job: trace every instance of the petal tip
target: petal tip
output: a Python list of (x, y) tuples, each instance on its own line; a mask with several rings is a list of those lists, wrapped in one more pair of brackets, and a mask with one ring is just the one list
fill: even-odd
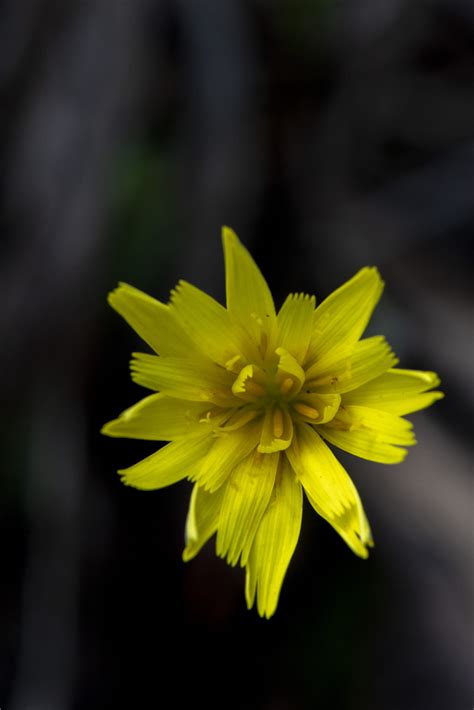
[(117, 436), (114, 432), (114, 425), (116, 421), (117, 420), (112, 420), (108, 422), (107, 422), (101, 427), (100, 432), (102, 435), (109, 436)]
[(222, 240), (224, 251), (227, 249), (231, 249), (232, 247), (240, 244), (240, 240), (234, 230), (229, 227), (224, 225), (221, 231)]
[(183, 562), (187, 562), (191, 561), (194, 557), (195, 555), (189, 547), (187, 547), (183, 550), (182, 555), (182, 560)]

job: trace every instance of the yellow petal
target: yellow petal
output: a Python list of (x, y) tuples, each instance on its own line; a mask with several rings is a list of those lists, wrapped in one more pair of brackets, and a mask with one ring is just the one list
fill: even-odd
[(224, 407), (231, 407), (239, 404), (239, 400), (234, 397), (231, 391), (231, 387), (234, 377), (231, 373), (211, 362), (179, 358), (157, 356), (141, 353), (133, 353), (134, 358), (131, 362), (132, 379), (137, 383), (151, 389), (157, 390), (171, 397), (188, 400), (211, 402)]
[(168, 306), (160, 302), (141, 291), (125, 283), (121, 283), (114, 291), (109, 294), (108, 302), (127, 322), (146, 343), (159, 354), (183, 357), (189, 357), (197, 348), (178, 322)]
[(313, 322), (313, 331), (306, 358), (308, 364), (312, 364), (315, 360), (324, 356), (335, 347), (347, 346), (356, 342), (362, 335), (383, 291), (383, 283), (377, 269), (373, 267), (365, 267), (325, 299), (315, 310)]
[(219, 488), (225, 481), (236, 466), (257, 447), (259, 439), (261, 426), (253, 422), (235, 431), (223, 434), (215, 438), (211, 448), (195, 472), (192, 479), (197, 481), (199, 485), (212, 492)]
[(186, 546), (183, 552), (183, 560), (188, 561), (194, 558), (205, 544), (217, 530), (219, 516), (225, 489), (222, 488), (212, 494), (202, 489), (196, 484), (193, 488), (186, 524), (185, 532)]
[(310, 425), (304, 424), (299, 426), (292, 445), (286, 453), (292, 467), (304, 488), (310, 502), (317, 512), (331, 524), (355, 553), (365, 559), (368, 555), (367, 547), (373, 544), (369, 526), (357, 490), (346, 472), (327, 446)]
[(225, 308), (211, 297), (199, 289), (184, 281), (181, 281), (172, 293), (170, 308), (184, 328), (186, 332), (199, 348), (209, 356), (214, 361), (224, 365), (238, 353), (234, 330), (228, 313)]
[(315, 297), (303, 294), (290, 294), (285, 301), (278, 314), (277, 320), (278, 324), (278, 339), (279, 345), (287, 351), (300, 363), (304, 362), (308, 348), (312, 333), (312, 328), (315, 305)]
[(262, 396), (265, 392), (261, 385), (260, 385), (253, 380), (255, 367), (250, 364), (242, 368), (232, 384), (232, 392), (237, 396), (247, 401), (254, 401), (256, 396)]
[(225, 485), (225, 494), (220, 516), (216, 545), (216, 551), (219, 556), (227, 558), (229, 564), (236, 565), (240, 556), (242, 567), (247, 563), (249, 553), (257, 530), (270, 499), (275, 479), (280, 454), (262, 454), (255, 452), (243, 460), (234, 470)]
[(414, 412), (429, 406), (436, 401), (443, 398), (444, 394), (438, 391), (427, 392), (440, 384), (440, 380), (437, 374), (433, 372), (399, 369), (400, 368), (390, 370), (377, 378), (366, 383), (356, 390), (344, 395), (344, 401), (348, 404), (356, 404), (383, 410), (398, 415), (403, 415)]
[(316, 424), (328, 422), (335, 417), (339, 409), (341, 402), (341, 396), (337, 394), (322, 394), (301, 392), (298, 396), (297, 400), (293, 403), (293, 407), (301, 419), (311, 424)]
[(352, 454), (368, 460), (389, 464), (402, 462), (408, 452), (402, 447), (415, 445), (416, 441), (411, 423), (395, 415), (382, 411), (359, 406), (343, 405), (336, 418), (324, 426), (317, 427), (318, 432), (330, 443)]
[(315, 363), (306, 373), (305, 389), (319, 393), (344, 393), (356, 389), (368, 381), (377, 377), (384, 373), (398, 361), (385, 339), (381, 336), (375, 336), (358, 342), (344, 351), (337, 349)]
[(130, 467), (119, 471), (123, 482), (128, 485), (144, 490), (152, 490), (161, 488), (171, 485), (184, 478), (192, 475), (195, 469), (199, 466), (202, 459), (207, 453), (212, 443), (212, 439), (209, 435), (201, 438), (179, 439), (164, 446), (159, 451)]
[(281, 385), (288, 380), (294, 381), (290, 390), (291, 394), (295, 394), (299, 392), (305, 380), (305, 372), (294, 357), (282, 347), (278, 347), (275, 351), (279, 358), (277, 368), (276, 382)]
[(204, 433), (203, 425), (200, 421), (208, 408), (204, 403), (174, 399), (160, 393), (151, 395), (121, 413), (118, 418), (109, 422), (102, 428), (101, 433), (113, 437), (137, 438), (147, 440), (171, 440), (181, 436), (198, 436)]
[(281, 408), (277, 405), (267, 408), (261, 427), (261, 431), (260, 442), (258, 446), (258, 451), (264, 454), (269, 454), (287, 449), (291, 443), (293, 435), (293, 422), (291, 417), (286, 408)]
[(276, 317), (273, 299), (269, 288), (262, 274), (250, 254), (232, 230), (224, 226), (222, 233), (225, 262), (227, 307), (232, 318), (253, 336), (254, 340), (260, 343), (263, 332), (268, 338), (273, 333), (276, 322)]
[(269, 504), (262, 519), (252, 546), (246, 569), (246, 600), (249, 609), (253, 606), (256, 592), (258, 614), (269, 619), (275, 612), (284, 578), (299, 537), (302, 517), (302, 489), (285, 457), (277, 477)]

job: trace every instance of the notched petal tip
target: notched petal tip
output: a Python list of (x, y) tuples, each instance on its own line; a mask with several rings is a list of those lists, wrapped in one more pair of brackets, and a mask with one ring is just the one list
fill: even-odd
[(107, 298), (109, 305), (122, 315), (121, 312), (125, 303), (130, 299), (138, 300), (139, 299), (153, 303), (155, 303), (155, 299), (139, 289), (125, 282), (118, 282), (118, 285), (113, 290), (108, 293)]
[(357, 272), (353, 278), (356, 279), (358, 278), (366, 280), (371, 280), (377, 284), (378, 289), (383, 290), (385, 283), (377, 266), (373, 265), (363, 267)]

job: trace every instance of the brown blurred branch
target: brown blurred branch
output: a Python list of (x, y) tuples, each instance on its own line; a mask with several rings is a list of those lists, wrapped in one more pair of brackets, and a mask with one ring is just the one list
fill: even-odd
[(24, 586), (20, 660), (10, 706), (14, 710), (63, 710), (72, 707), (77, 664), (81, 510), (83, 486), (88, 465), (84, 426), (84, 380), (94, 306), (90, 300), (100, 272), (100, 258), (104, 249), (103, 229), (106, 177), (117, 142), (126, 128), (135, 104), (136, 73), (140, 65), (139, 29), (147, 2), (102, 0), (81, 4), (65, 20), (61, 33), (53, 38), (10, 147), (7, 211), (23, 238), (2, 266), (1, 278), (6, 295), (1, 328), (10, 335), (2, 374), (8, 373), (4, 390), (15, 388), (16, 396), (31, 402), (31, 459), (27, 478), (30, 549)]

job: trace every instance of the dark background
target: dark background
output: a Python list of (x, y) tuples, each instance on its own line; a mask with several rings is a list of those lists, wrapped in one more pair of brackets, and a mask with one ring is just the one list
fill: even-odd
[[(461, 710), (472, 707), (472, 460), (473, 362), (470, 241), (474, 225), (474, 4), (468, 0), (96, 0), (92, 1), (4, 0), (0, 4), (1, 310), (1, 472), (0, 705), (2, 710), (203, 707), (297, 710), (316, 708), (342, 710)], [(141, 346), (133, 333), (106, 304), (106, 293), (122, 279), (164, 300), (181, 277), (223, 299), (220, 226), (230, 224), (251, 250), (269, 282), (278, 305), (290, 290), (314, 292), (320, 300), (364, 264), (378, 264), (388, 285), (370, 330), (386, 334), (405, 367), (439, 370), (447, 397), (431, 410), (414, 416), (419, 443), (402, 466), (390, 467), (340, 456), (360, 489), (377, 543), (367, 563), (355, 557), (330, 527), (305, 506), (302, 535), (274, 618), (268, 622), (245, 610), (242, 572), (215, 558), (211, 544), (191, 564), (180, 562), (190, 485), (185, 482), (163, 491), (144, 493), (122, 486), (114, 472), (154, 451), (153, 443), (101, 438), (100, 426), (146, 393), (128, 380), (128, 354)]]

